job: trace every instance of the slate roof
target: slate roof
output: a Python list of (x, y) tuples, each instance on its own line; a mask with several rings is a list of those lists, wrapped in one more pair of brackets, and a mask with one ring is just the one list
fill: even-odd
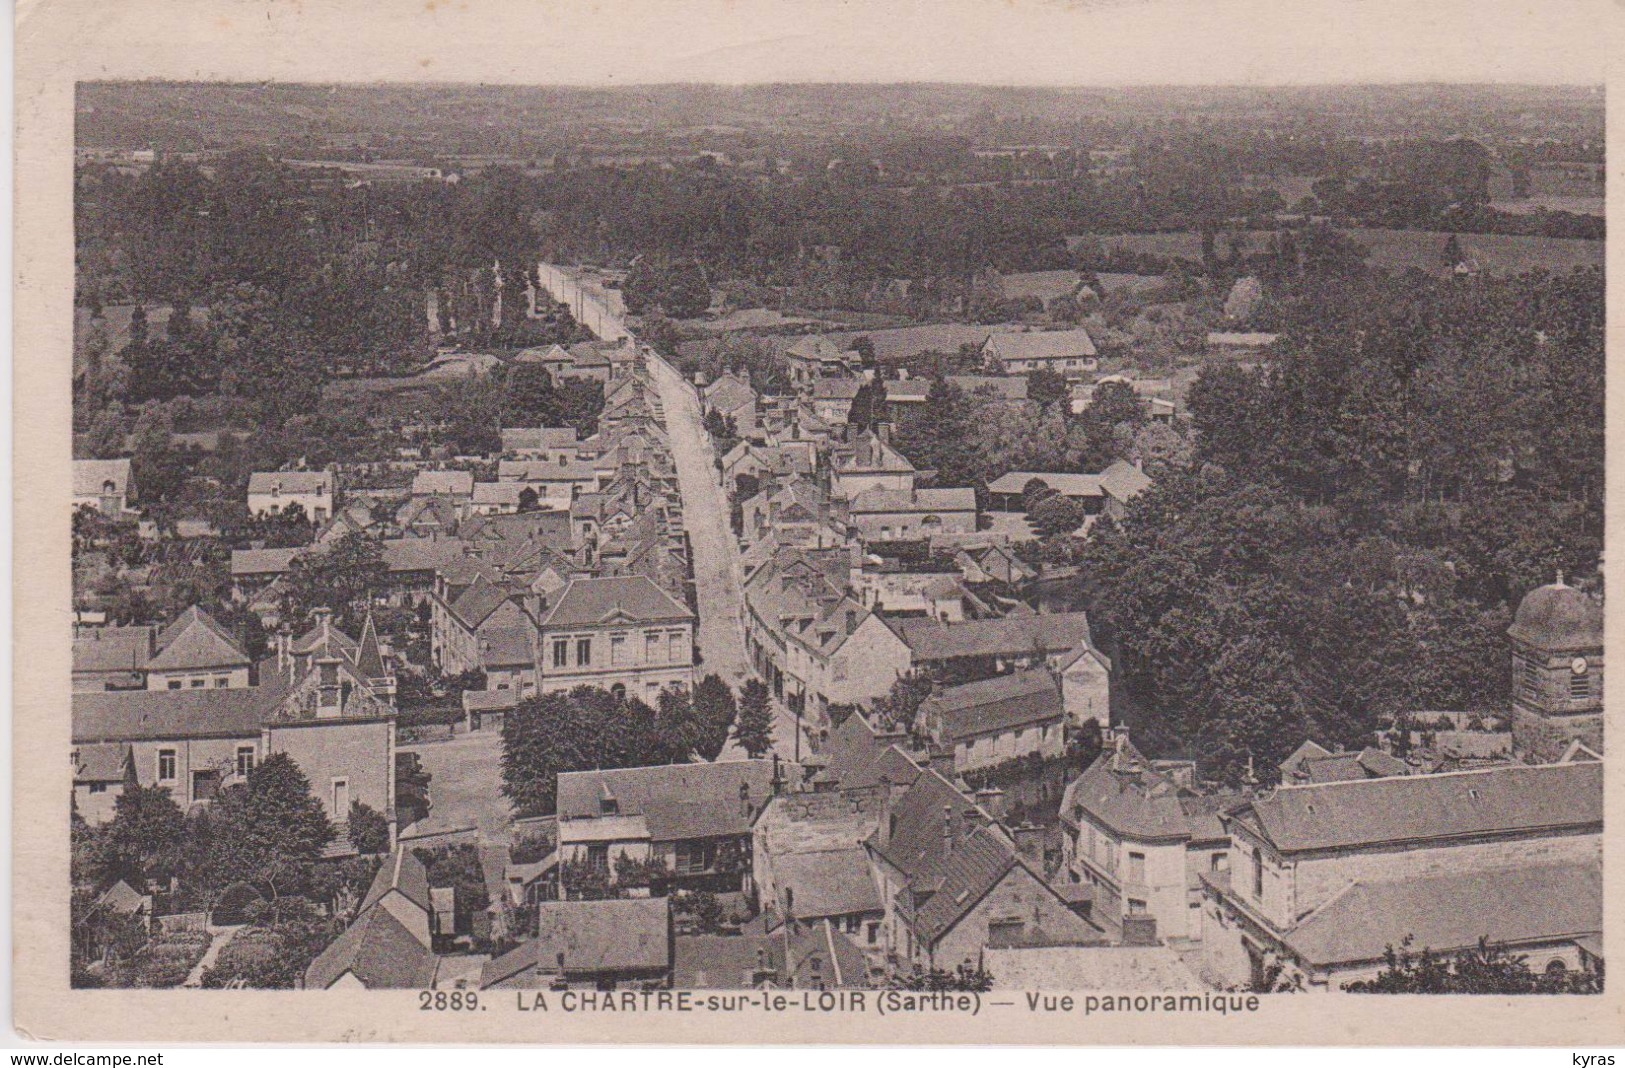
[(505, 587), (491, 582), (483, 575), (477, 574), (471, 584), (455, 600), (449, 607), (455, 616), (470, 630), (476, 629), (512, 596), (512, 591)]
[(935, 661), (974, 656), (999, 656), (1032, 655), (1040, 649), (1052, 654), (1072, 651), (1090, 644), (1090, 631), (1086, 613), (1071, 612), (967, 621), (952, 624), (926, 618), (899, 619), (888, 621), (912, 652), (916, 661)]
[(306, 989), (326, 989), (349, 971), (368, 989), (425, 989), (432, 983), (438, 959), (387, 909), (377, 908), (363, 911), (357, 920), (310, 963), (305, 972)]
[(970, 344), (980, 348), (991, 334), (999, 331), (979, 325), (949, 323), (866, 331), (852, 331), (828, 335), (840, 345), (849, 347), (858, 336), (868, 336), (874, 346), (877, 362), (894, 363), (905, 361), (924, 352), (939, 352), (951, 355), (959, 353), (961, 345)]
[(1602, 767), (1597, 762), (1535, 766), (1512, 765), (1472, 771), (1378, 778), (1307, 786), (1283, 786), (1237, 811), (1233, 818), (1252, 827), (1283, 852), (1357, 848), (1361, 846), (1473, 836), (1600, 827), (1602, 822)]
[(1024, 401), (1028, 399), (1028, 380), (1023, 376), (1001, 376), (956, 375), (947, 377), (948, 383), (968, 394), (975, 394), (986, 389), (1004, 401)]
[(1095, 474), (1048, 472), (1012, 471), (1001, 476), (988, 484), (988, 492), (1004, 495), (1020, 495), (1031, 480), (1038, 479), (1063, 496), (1071, 498), (1096, 498), (1103, 495), (1100, 476)]
[(849, 501), (849, 512), (852, 516), (909, 513), (935, 513), (976, 511), (975, 491), (971, 488), (920, 489), (911, 491), (871, 488), (856, 495)]
[(1003, 733), (1014, 729), (1058, 720), (1064, 713), (1060, 687), (1047, 669), (1037, 668), (943, 689), (929, 697), (921, 706), (927, 722), (939, 723), (945, 741), (955, 743), (986, 735)]
[[(605, 790), (615, 800), (618, 816), (643, 816), (653, 842), (750, 834), (755, 817), (771, 796), (772, 762), (764, 759), (559, 773), (557, 785), (557, 813), (561, 821), (599, 818)], [(741, 798), (740, 785), (747, 787), (747, 797)]]
[(984, 828), (979, 828), (968, 837), (956, 843), (954, 850), (947, 858), (940, 886), (915, 913), (912, 926), (917, 936), (931, 944), (975, 906), (1017, 863), (1015, 851), (1008, 843)]
[(518, 506), (522, 495), (526, 487), (523, 482), (478, 482), (474, 484), (471, 503), (477, 505)]
[(1602, 928), (1602, 876), (1600, 864), (1584, 863), (1445, 874), (1427, 878), (1355, 883), (1316, 910), (1283, 937), (1288, 945), (1313, 965), (1378, 961), (1390, 945), (1397, 949), (1406, 935), (1414, 936), (1412, 951), (1446, 952), (1474, 947), (1483, 936), (1496, 944), (1517, 945), (1570, 940), (1599, 933)]
[(332, 492), (335, 477), (331, 473), (323, 471), (276, 471), (272, 472), (253, 472), (250, 476), (248, 493), (252, 495), (270, 495), (278, 492), (291, 495), (316, 495)]
[(76, 635), (73, 644), (72, 671), (77, 672), (138, 672), (144, 668), (153, 651), (156, 628), (144, 626), (96, 627)]
[(248, 654), (215, 619), (195, 604), (157, 635), (156, 643), (158, 651), (146, 664), (148, 671), (176, 671), (249, 666), (252, 662)]
[(540, 624), (544, 629), (552, 629), (598, 625), (618, 616), (640, 623), (689, 621), (694, 617), (687, 607), (676, 601), (645, 576), (636, 576), (571, 580)]
[(398, 891), (409, 901), (427, 913), (433, 910), (427, 870), (411, 848), (398, 845), (393, 853), (378, 870), (359, 911), (364, 913), (392, 890)]
[[(778, 907), (798, 919), (806, 920), (860, 913), (882, 911), (882, 905), (870, 873), (866, 850), (859, 844), (840, 849), (786, 853), (772, 858), (773, 879), (779, 890)], [(793, 891), (793, 907), (787, 904), (786, 891)]]
[(126, 492), (130, 482), (131, 472), (131, 460), (127, 458), (109, 460), (77, 459), (73, 461), (73, 493), (75, 497), (101, 496), (105, 482), (112, 481), (115, 485), (115, 492)]
[(1121, 750), (1104, 752), (1064, 793), (1061, 808), (1062, 821), (1073, 827), (1079, 826), (1079, 809), (1092, 820), (1121, 836), (1143, 841), (1206, 840), (1213, 837), (1212, 806), (1188, 806), (1183, 792), (1173, 780), (1155, 770), (1131, 744)]
[(980, 823), (991, 823), (991, 817), (936, 770), (923, 769), (910, 788), (892, 807), (893, 824), (882, 846), (882, 827), (869, 839), (869, 845), (901, 872), (910, 885), (917, 889), (933, 889), (940, 884), (954, 863), (952, 850), (948, 850), (946, 829), (951, 826), (956, 844), (967, 838), (963, 831), (967, 813)]

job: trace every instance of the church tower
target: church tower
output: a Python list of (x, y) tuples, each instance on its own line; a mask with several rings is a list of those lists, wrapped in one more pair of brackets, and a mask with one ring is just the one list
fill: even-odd
[(1522, 759), (1536, 764), (1560, 759), (1572, 742), (1577, 740), (1600, 755), (1603, 750), (1603, 604), (1582, 590), (1566, 585), (1560, 572), (1555, 583), (1532, 590), (1519, 606), (1508, 633), (1512, 647), (1513, 687), (1512, 726), (1514, 752)]

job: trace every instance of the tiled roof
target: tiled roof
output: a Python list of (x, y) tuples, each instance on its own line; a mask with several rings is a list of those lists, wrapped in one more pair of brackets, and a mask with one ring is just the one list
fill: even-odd
[(75, 743), (106, 741), (167, 740), (216, 737), (258, 737), (261, 728), (286, 693), (281, 673), (261, 671), (262, 685), (248, 688), (114, 691), (73, 693), (72, 698), (72, 735)]
[(1011, 401), (1025, 401), (1028, 397), (1028, 380), (1023, 376), (979, 376), (964, 375), (947, 377), (948, 383), (968, 394), (975, 394), (985, 390), (1004, 400)]
[(115, 492), (125, 492), (130, 482), (131, 462), (128, 458), (105, 460), (79, 459), (73, 460), (73, 492), (76, 497), (98, 496), (103, 492), (104, 484), (109, 481), (114, 482)]
[(749, 834), (757, 812), (767, 803), (771, 793), (772, 763), (764, 759), (559, 773), (557, 787), (557, 812), (561, 821), (599, 817), (606, 790), (615, 801), (616, 815), (644, 817), (652, 840), (663, 841)]
[(333, 487), (333, 475), (323, 471), (277, 471), (273, 472), (253, 472), (250, 476), (248, 492), (253, 495), (270, 495), (274, 493), (306, 495), (323, 494), (331, 491)]
[(1074, 270), (1049, 270), (1007, 274), (1001, 276), (998, 281), (1005, 296), (1011, 299), (1032, 296), (1047, 301), (1075, 292), (1082, 280), (1080, 273)]
[(1053, 654), (1071, 651), (1090, 644), (1090, 632), (1086, 614), (1082, 611), (947, 623), (927, 618), (891, 620), (890, 624), (912, 651), (917, 661), (936, 661), (972, 656), (1033, 655), (1041, 650)]
[(945, 857), (940, 886), (915, 913), (913, 927), (916, 934), (930, 944), (955, 924), (983, 898), (1017, 863), (1014, 848), (985, 828), (979, 828), (967, 837), (957, 842), (952, 852)]
[(535, 657), (531, 642), (532, 629), (528, 627), (496, 627), (481, 635), (480, 659), (482, 667), (488, 669), (534, 665)]
[(471, 502), (476, 505), (518, 506), (526, 486), (519, 482), (475, 482)]
[(671, 943), (669, 901), (664, 898), (639, 899), (584, 901), (546, 901), (539, 904), (538, 933), (534, 942), (537, 965), (544, 971), (552, 971), (561, 952), (566, 974), (656, 970), (671, 967)]
[(921, 771), (913, 761), (894, 746), (883, 744), (869, 724), (860, 713), (854, 712), (829, 734), (822, 754), (827, 760), (823, 775), (844, 790), (861, 790), (876, 785), (883, 777), (900, 785), (911, 784)]
[(326, 989), (348, 972), (369, 989), (425, 989), (432, 983), (438, 959), (386, 908), (368, 909), (308, 966), (305, 973), (306, 989)]
[(642, 623), (690, 621), (694, 616), (685, 606), (677, 602), (646, 577), (639, 576), (573, 580), (564, 590), (541, 623), (541, 627), (550, 629), (599, 625), (615, 618)]
[(1008, 360), (1075, 359), (1097, 356), (1097, 351), (1089, 333), (1082, 329), (1055, 331), (1034, 331), (998, 334), (991, 338), (1000, 358)]
[(418, 471), (414, 477), (410, 492), (415, 496), (438, 495), (471, 496), (474, 479), (473, 473), (468, 471)]
[(74, 672), (136, 672), (143, 669), (153, 650), (156, 628), (144, 626), (96, 627), (76, 635), (73, 644), (72, 668)]
[[(853, 378), (822, 378), (814, 383), (813, 396), (815, 400), (851, 401), (857, 394), (863, 384), (860, 380)], [(887, 383), (888, 393), (892, 384)]]
[(1442, 953), (1473, 947), (1486, 936), (1492, 944), (1512, 946), (1567, 940), (1598, 933), (1602, 927), (1602, 876), (1600, 864), (1585, 863), (1446, 874), (1432, 877), (1353, 884), (1302, 921), (1284, 938), (1290, 948), (1313, 965), (1379, 961), (1389, 946), (1398, 949), (1406, 936), (1413, 936), (1412, 952), (1428, 949)]
[(306, 551), (300, 548), (267, 548), (263, 549), (232, 550), (230, 568), (232, 576), (243, 576), (287, 573), (293, 559)]
[(913, 491), (872, 488), (859, 493), (850, 500), (849, 509), (851, 515), (877, 515), (907, 513), (931, 513), (976, 511), (975, 489), (966, 488), (917, 489)]
[(131, 746), (127, 743), (103, 743), (86, 745), (78, 748), (74, 776), (75, 782), (117, 782), (125, 779), (131, 756)]
[(1482, 770), (1427, 775), (1399, 776), (1306, 786), (1284, 786), (1238, 811), (1234, 818), (1252, 826), (1283, 852), (1353, 848), (1368, 845), (1481, 835), (1600, 827), (1602, 822), (1602, 767), (1594, 762), (1562, 765), (1511, 765)]
[[(961, 843), (967, 838), (966, 826), (991, 823), (991, 817), (956, 787), (934, 770), (925, 768), (891, 810), (892, 824), (889, 828), (879, 828), (869, 844), (904, 875), (914, 889), (929, 890), (939, 885), (953, 863), (953, 851), (948, 842)], [(887, 831), (885, 846), (880, 844), (883, 831)]]
[[(866, 850), (859, 844), (841, 849), (783, 854), (772, 859), (773, 878), (779, 890), (778, 908), (800, 920), (867, 912), (880, 912), (882, 905), (870, 874)], [(793, 905), (788, 897), (786, 893), (793, 893)]]
[(500, 432), (503, 449), (508, 452), (527, 450), (562, 449), (576, 447), (579, 443), (578, 431), (573, 427), (541, 427), (537, 428), (503, 428)]
[(523, 483), (576, 482), (594, 482), (597, 476), (595, 467), (592, 462), (572, 458), (565, 464), (547, 460), (500, 460), (498, 466), (498, 484)]
[(229, 633), (210, 615), (194, 604), (157, 636), (158, 652), (146, 665), (148, 671), (174, 671), (249, 666), (252, 662), (249, 656)]
[(1031, 480), (1038, 479), (1063, 496), (1071, 498), (1096, 498), (1102, 495), (1101, 477), (1095, 474), (1017, 471), (1011, 471), (988, 483), (988, 490), (992, 493), (1007, 495), (1021, 494)]
[(944, 689), (931, 696), (921, 705), (928, 722), (939, 721), (947, 740), (955, 743), (984, 735), (1002, 733), (1016, 728), (1058, 720), (1064, 713), (1059, 685), (1047, 669), (1037, 668)]
[(409, 901), (427, 913), (432, 910), (427, 869), (411, 849), (405, 846), (398, 846), (378, 870), (359, 911), (364, 913), (392, 890), (398, 891)]
[(491, 690), (463, 690), (462, 701), (465, 712), (478, 711), (501, 711), (515, 708), (518, 702), (519, 692), (513, 689), (501, 690)]
[(474, 581), (455, 601), (450, 607), (454, 615), (470, 630), (476, 629), (512, 596), (512, 591), (504, 586), (493, 584), (482, 575), (476, 575)]
[(1108, 495), (1120, 501), (1128, 501), (1152, 485), (1152, 480), (1138, 468), (1126, 461), (1118, 460), (1101, 472), (1099, 477), (1102, 490)]
[(877, 361), (883, 363), (899, 363), (925, 352), (938, 352), (954, 356), (965, 343), (980, 348), (990, 335), (995, 332), (992, 328), (975, 325), (949, 323), (868, 331), (853, 331), (830, 335), (840, 346), (849, 347), (858, 336), (868, 336), (874, 346)]

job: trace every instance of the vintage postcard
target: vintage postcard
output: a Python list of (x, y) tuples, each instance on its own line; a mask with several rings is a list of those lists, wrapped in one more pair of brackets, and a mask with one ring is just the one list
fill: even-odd
[(38, 1041), (1620, 1044), (1624, 984), (1604, 982), (1621, 900), (1604, 845), (1620, 829), (1618, 769), (1605, 741), (1607, 424), (1608, 51), (1621, 11), (1595, 2), (784, 0), (34, 0), (17, 11), (15, 1029)]

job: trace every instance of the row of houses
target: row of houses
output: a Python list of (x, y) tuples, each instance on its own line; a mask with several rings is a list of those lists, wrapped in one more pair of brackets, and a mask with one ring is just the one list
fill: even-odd
[[(322, 610), (305, 633), (279, 635), (274, 653), (255, 663), (230, 634), (201, 609), (193, 608), (161, 631), (143, 627), (93, 629), (75, 637), (71, 738), (75, 811), (90, 824), (111, 820), (119, 797), (130, 784), (167, 789), (182, 808), (209, 804), (225, 787), (241, 782), (272, 754), (285, 753), (301, 768), (330, 818), (343, 829), (356, 801), (386, 816), (393, 836), (396, 821), (394, 659), (379, 641), (369, 617), (358, 640), (342, 632)], [(131, 663), (111, 664), (106, 655), (115, 648), (132, 652)], [(157, 648), (157, 654), (140, 662), (145, 650)], [(336, 848), (347, 848), (342, 833)]]

